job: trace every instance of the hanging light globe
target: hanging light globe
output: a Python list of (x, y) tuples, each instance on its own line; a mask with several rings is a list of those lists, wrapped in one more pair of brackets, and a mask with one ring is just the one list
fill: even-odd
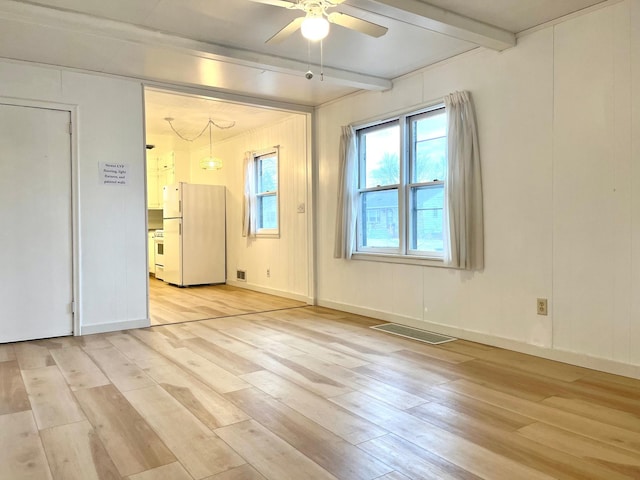
[(236, 122), (229, 122), (229, 125), (224, 126), (214, 122), (210, 117), (207, 124), (199, 134), (192, 138), (188, 138), (179, 133), (174, 127), (172, 123), (174, 119), (171, 117), (165, 117), (164, 120), (167, 121), (170, 127), (177, 136), (185, 141), (192, 142), (201, 137), (208, 129), (209, 137), (209, 155), (201, 159), (199, 162), (200, 168), (208, 170), (220, 170), (223, 165), (222, 159), (213, 156), (213, 150), (212, 127), (214, 126), (220, 129), (227, 129), (234, 126)]
[(222, 159), (215, 157), (211, 156), (204, 157), (200, 161), (200, 168), (207, 170), (220, 170), (222, 167)]
[(212, 126), (214, 123), (210, 118), (208, 123), (209, 135), (209, 155), (200, 161), (200, 167), (207, 170), (220, 170), (222, 167), (222, 160), (219, 158), (213, 156), (212, 149)]

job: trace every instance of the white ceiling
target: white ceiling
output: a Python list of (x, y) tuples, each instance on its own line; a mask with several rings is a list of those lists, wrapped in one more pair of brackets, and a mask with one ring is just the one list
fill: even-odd
[[(388, 27), (388, 34), (376, 39), (333, 24), (323, 46), (324, 78), (321, 82), (319, 44), (309, 45), (298, 32), (277, 45), (264, 44), (269, 38), (303, 12), (242, 0), (38, 0), (32, 1), (0, 0), (0, 57), (23, 60), (133, 77), (155, 82), (203, 88), (217, 100), (150, 90), (146, 92), (147, 137), (149, 142), (174, 135), (164, 117), (172, 117), (177, 131), (190, 138), (200, 132), (210, 118), (215, 121), (234, 121), (237, 125), (227, 130), (213, 129), (213, 141), (219, 141), (265, 124), (280, 121), (292, 112), (271, 108), (250, 106), (246, 103), (281, 102), (291, 109), (301, 106), (316, 106), (363, 88), (381, 90), (391, 88), (394, 78), (480, 46), (502, 50), (516, 42), (513, 34), (598, 3), (603, 0), (428, 0), (347, 0), (335, 10)], [(228, 103), (219, 99), (229, 97), (261, 99)], [(306, 80), (304, 74), (309, 67), (316, 73), (312, 80)], [(190, 146), (208, 144), (208, 134)]]
[(312, 70), (317, 74), (310, 82), (303, 77), (308, 67), (308, 45), (297, 32), (277, 46), (263, 43), (301, 12), (242, 0), (40, 0), (34, 1), (0, 0), (0, 57), (17, 59), (127, 76), (158, 82), (195, 87), (304, 106), (315, 106), (363, 88), (383, 90), (391, 87), (393, 78), (480, 46), (501, 50), (515, 43), (515, 33), (598, 3), (603, 0), (428, 0), (347, 0), (335, 9), (390, 28), (388, 33), (377, 39), (334, 25), (324, 44), (324, 81), (320, 81), (318, 47), (314, 46), (311, 53)]
[(160, 148), (155, 152), (175, 149), (175, 145), (182, 145), (184, 149), (190, 150), (207, 146), (209, 141), (208, 130), (199, 138), (191, 142), (180, 139), (172, 130), (165, 118), (173, 118), (172, 123), (178, 133), (190, 140), (195, 138), (208, 124), (209, 119), (223, 127), (234, 125), (229, 128), (220, 128), (212, 127), (213, 144), (226, 139), (266, 125), (280, 122), (297, 113), (270, 108), (223, 101), (197, 96), (180, 94), (154, 89), (145, 89), (145, 116), (147, 143)]

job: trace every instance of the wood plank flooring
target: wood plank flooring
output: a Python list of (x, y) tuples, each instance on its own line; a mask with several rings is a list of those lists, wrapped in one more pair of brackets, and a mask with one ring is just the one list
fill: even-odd
[[(150, 275), (149, 283), (150, 319), (152, 325), (173, 324), (197, 320), (210, 319), (291, 308), (304, 306), (305, 303), (281, 297), (261, 293), (226, 285), (207, 285), (181, 288), (165, 283)], [(0, 360), (3, 354), (0, 349)]]
[[(317, 307), (282, 307), (261, 313), (249, 313), (262, 299), (246, 306), (231, 288), (228, 309), (221, 318), (76, 338), (72, 337), (2, 345), (0, 349), (0, 480), (46, 479), (195, 480), (295, 480), (322, 479), (361, 480), (454, 479), (522, 480), (530, 479), (597, 480), (640, 479), (640, 381), (616, 376), (460, 340), (435, 347), (369, 329), (379, 321)], [(196, 312), (203, 301), (187, 288), (181, 305)], [(243, 314), (229, 317), (232, 308)]]

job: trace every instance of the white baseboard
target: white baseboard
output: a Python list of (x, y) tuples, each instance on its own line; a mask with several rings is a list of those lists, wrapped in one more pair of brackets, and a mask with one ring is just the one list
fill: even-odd
[(228, 285), (249, 290), (281, 297), (303, 302), (309, 305), (313, 305), (314, 303), (313, 298), (307, 296), (261, 286), (245, 282), (233, 280), (226, 280)]
[(397, 323), (454, 337), (497, 347), (552, 360), (623, 376), (640, 379), (640, 365), (628, 364), (617, 361), (574, 352), (543, 347), (525, 343), (520, 341), (479, 332), (435, 323), (417, 320), (409, 317), (362, 307), (336, 302), (324, 300), (318, 300), (318, 305), (324, 307), (370, 317), (390, 322)]
[(81, 325), (79, 335), (85, 335), (118, 331), (132, 329), (150, 327), (150, 319), (141, 319), (139, 320), (131, 320), (89, 325)]

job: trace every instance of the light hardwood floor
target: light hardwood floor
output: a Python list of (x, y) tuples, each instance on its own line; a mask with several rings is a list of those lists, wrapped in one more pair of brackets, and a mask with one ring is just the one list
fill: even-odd
[(0, 480), (83, 479), (175, 480), (438, 479), (598, 479), (640, 479), (640, 382), (464, 341), (431, 346), (368, 329), (378, 321), (315, 307), (304, 307), (107, 334), (0, 345)]
[(149, 282), (150, 318), (152, 325), (174, 324), (183, 322), (262, 312), (304, 306), (305, 303), (285, 298), (261, 293), (226, 285), (207, 285), (181, 288), (168, 284), (150, 275)]

